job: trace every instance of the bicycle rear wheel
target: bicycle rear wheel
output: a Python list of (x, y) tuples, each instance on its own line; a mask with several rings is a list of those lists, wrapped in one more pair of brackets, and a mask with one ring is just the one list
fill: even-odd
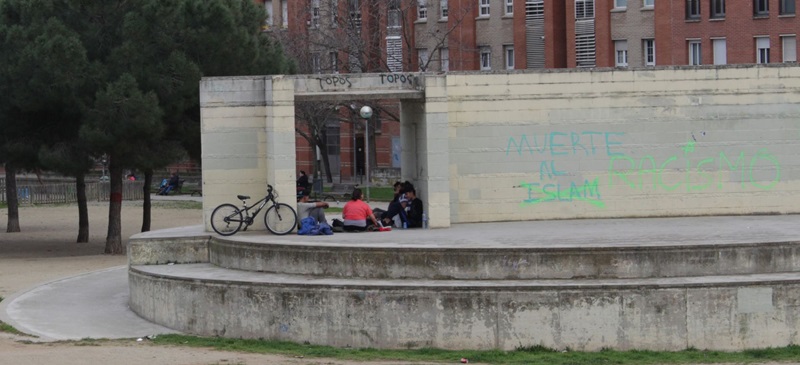
[(289, 233), (296, 227), (297, 221), (297, 216), (295, 210), (287, 204), (283, 203), (277, 203), (268, 209), (265, 214), (264, 217), (266, 228), (272, 233), (278, 235), (284, 235)]
[(243, 222), (243, 217), (241, 211), (235, 206), (231, 204), (223, 204), (214, 209), (211, 215), (210, 223), (214, 231), (219, 234), (225, 236), (233, 235), (239, 231)]

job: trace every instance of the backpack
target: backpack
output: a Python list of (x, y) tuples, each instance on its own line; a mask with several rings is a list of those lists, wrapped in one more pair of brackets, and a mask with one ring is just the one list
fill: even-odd
[(312, 231), (317, 228), (317, 224), (316, 220), (312, 217), (307, 217), (302, 219), (300, 223), (300, 227), (298, 230), (298, 235), (312, 235)]
[(313, 217), (306, 217), (301, 220), (300, 225), (300, 229), (298, 229), (298, 235), (333, 235), (333, 230), (330, 225), (324, 222), (319, 224)]
[(334, 232), (344, 232), (343, 228), (344, 226), (344, 222), (338, 219), (333, 219), (332, 224), (332, 231), (331, 235)]

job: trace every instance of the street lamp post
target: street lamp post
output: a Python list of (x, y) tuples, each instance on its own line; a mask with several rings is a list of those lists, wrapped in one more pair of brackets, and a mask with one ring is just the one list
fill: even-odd
[(369, 132), (368, 124), (373, 112), (372, 108), (365, 105), (360, 110), (360, 115), (365, 121), (365, 164), (366, 186), (366, 199), (368, 203), (370, 200), (370, 189), (369, 158)]

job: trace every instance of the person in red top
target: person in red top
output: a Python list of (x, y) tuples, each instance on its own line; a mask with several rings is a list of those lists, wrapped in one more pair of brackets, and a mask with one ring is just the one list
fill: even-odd
[(362, 191), (357, 188), (353, 191), (351, 200), (346, 203), (342, 213), (344, 224), (343, 230), (349, 232), (365, 231), (371, 225), (378, 226), (378, 222), (369, 205), (361, 200), (362, 198)]

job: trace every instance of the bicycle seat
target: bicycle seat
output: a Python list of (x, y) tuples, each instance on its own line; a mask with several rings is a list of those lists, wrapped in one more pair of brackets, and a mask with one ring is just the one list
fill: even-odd
[(238, 195), (237, 194), (237, 198), (240, 200), (245, 200), (250, 199), (250, 196)]

